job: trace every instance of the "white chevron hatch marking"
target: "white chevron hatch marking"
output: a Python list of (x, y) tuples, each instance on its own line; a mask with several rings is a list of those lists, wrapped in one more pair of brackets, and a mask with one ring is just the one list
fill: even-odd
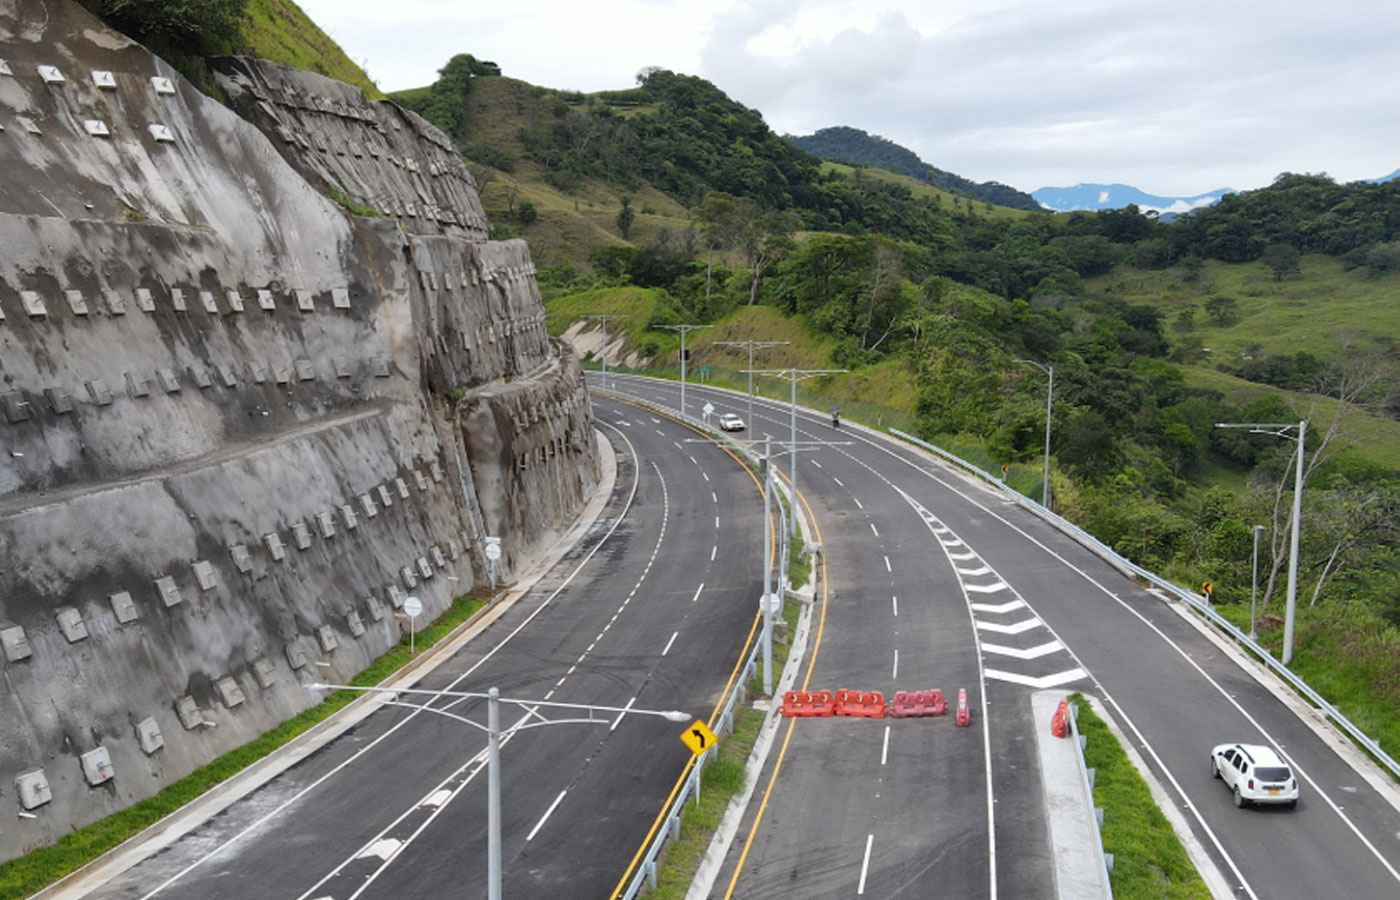
[(385, 838), (376, 841), (359, 854), (358, 858), (377, 857), (385, 861), (389, 860), (400, 846), (401, 841), (391, 838)]
[(1037, 627), (1041, 627), (1043, 623), (1038, 619), (1032, 618), (1009, 625), (987, 622), (977, 621), (975, 625), (978, 629), (995, 633), (1012, 635), (1019, 634)]
[(986, 643), (981, 645), (984, 652), (1013, 657), (1022, 660), (1031, 660), (1066, 649), (1058, 639), (1029, 649), (1023, 649)]
[(1043, 690), (1086, 678), (1087, 674), (1083, 669), (1078, 668), (1037, 678), (988, 668), (983, 671), (986, 678), (1009, 682)]
[(973, 610), (977, 612), (998, 614), (1002, 614), (1026, 607), (1024, 600), (1017, 599), (1001, 604), (991, 604), (971, 603), (970, 605)]
[(989, 574), (992, 570), (989, 566), (983, 565), (979, 567), (967, 569), (957, 568), (956, 570), (959, 575), (966, 576), (977, 576)]
[(1008, 585), (1001, 581), (983, 585), (975, 584), (965, 584), (964, 586), (967, 591), (974, 593), (995, 593), (1007, 589)]

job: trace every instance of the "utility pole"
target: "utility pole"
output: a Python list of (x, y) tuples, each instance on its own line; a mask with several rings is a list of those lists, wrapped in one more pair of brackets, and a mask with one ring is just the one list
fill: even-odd
[(603, 390), (607, 390), (607, 363), (608, 341), (607, 323), (611, 320), (621, 319), (627, 317), (619, 314), (586, 314), (578, 317), (601, 322), (603, 333), (603, 341), (601, 353), (602, 373), (602, 384)]
[[(1303, 420), (1297, 423), (1215, 423), (1215, 428), (1232, 428), (1247, 429), (1252, 433), (1270, 434), (1297, 443), (1297, 452), (1290, 541), (1290, 555), (1287, 591), (1284, 638), (1281, 660), (1285, 666), (1292, 660), (1297, 590), (1297, 573), (1301, 517), (1301, 497), (1304, 485), (1304, 464), (1307, 421)], [(1296, 437), (1287, 432), (1296, 429)]]
[(686, 417), (685, 406), (687, 359), (685, 344), (686, 335), (689, 331), (713, 327), (713, 325), (685, 324), (678, 325), (657, 325), (652, 327), (676, 331), (680, 332), (681, 338), (680, 358), (681, 366), (680, 415), (683, 421)]
[(1030, 364), (1046, 372), (1048, 378), (1044, 452), (1042, 504), (1048, 511), (1051, 507), (1050, 488), (1049, 484), (1051, 429), (1051, 421), (1053, 405), (1053, 365), (1043, 364), (1029, 359), (1017, 358), (1013, 362)]
[[(790, 467), (790, 475), (791, 489), (794, 507), (798, 498), (797, 479), (797, 456), (798, 448), (796, 422), (796, 388), (798, 380), (828, 375), (845, 373), (850, 370), (811, 370), (783, 369), (781, 370), (749, 370), (752, 374), (786, 378), (790, 380), (791, 388), (790, 411), (790, 440), (789, 449), (791, 454)], [(790, 520), (790, 533), (795, 535), (797, 527), (795, 507)]]
[(789, 341), (767, 341), (748, 340), (744, 341), (715, 341), (714, 346), (746, 346), (748, 350), (748, 412), (747, 427), (753, 429), (753, 401), (754, 397), (753, 382), (754, 350), (757, 346), (765, 348), (789, 344)]

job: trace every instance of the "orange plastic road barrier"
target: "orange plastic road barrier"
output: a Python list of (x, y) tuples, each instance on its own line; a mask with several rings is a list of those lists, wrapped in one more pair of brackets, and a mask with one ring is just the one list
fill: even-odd
[(967, 727), (970, 723), (970, 714), (968, 704), (966, 689), (959, 689), (957, 702), (955, 724), (960, 727)]
[(1063, 738), (1067, 736), (1068, 732), (1067, 726), (1068, 710), (1068, 706), (1067, 701), (1062, 700), (1051, 720), (1051, 735), (1057, 738)]
[(894, 717), (915, 717), (943, 715), (946, 711), (946, 701), (941, 691), (936, 689), (927, 691), (897, 691), (889, 708), (889, 716)]
[(863, 692), (840, 689), (835, 694), (835, 715), (861, 717), (880, 718), (886, 716), (886, 704), (882, 692)]
[(780, 713), (786, 717), (799, 717), (830, 716), (834, 714), (834, 700), (831, 691), (808, 692), (804, 691), (787, 691), (784, 695)]

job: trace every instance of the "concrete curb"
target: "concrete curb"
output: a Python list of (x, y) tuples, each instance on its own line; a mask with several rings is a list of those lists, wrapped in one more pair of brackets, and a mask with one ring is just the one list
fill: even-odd
[(1102, 882), (1095, 835), (1090, 822), (1094, 814), (1093, 804), (1084, 791), (1073, 742), (1067, 738), (1055, 738), (1050, 733), (1050, 722), (1060, 702), (1069, 698), (1069, 692), (1058, 690), (1035, 691), (1029, 696), (1042, 779), (1042, 788), (1054, 859), (1056, 897), (1060, 900), (1101, 900), (1109, 894)]
[[(31, 896), (30, 900), (77, 900), (113, 878), (163, 850), (353, 728), (388, 702), (386, 694), (365, 694), (336, 713), (90, 863)], [(596, 430), (603, 476), (596, 493), (577, 518), (572, 528), (511, 587), (492, 599), (489, 604), (442, 641), (383, 681), (380, 687), (409, 688), (450, 659), (453, 654), (502, 616), (574, 547), (603, 512), (616, 481), (616, 457), (612, 445)]]

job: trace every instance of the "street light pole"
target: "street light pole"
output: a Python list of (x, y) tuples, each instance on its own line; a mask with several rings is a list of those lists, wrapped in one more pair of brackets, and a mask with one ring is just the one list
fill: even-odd
[(1252, 527), (1253, 537), (1252, 586), (1251, 598), (1250, 625), (1249, 636), (1251, 640), (1257, 639), (1256, 628), (1256, 612), (1258, 577), (1258, 555), (1260, 534), (1264, 528), (1261, 524)]
[(713, 327), (713, 325), (685, 324), (678, 325), (657, 325), (653, 327), (676, 331), (680, 332), (681, 340), (680, 356), (681, 368), (680, 393), (680, 416), (683, 421), (686, 417), (685, 407), (686, 389), (687, 356), (685, 346), (686, 335), (689, 331)]
[(1050, 460), (1051, 426), (1053, 403), (1053, 365), (1043, 364), (1029, 359), (1017, 358), (1012, 361), (1033, 365), (1046, 373), (1048, 378), (1044, 452), (1042, 498), (1042, 505), (1047, 509), (1051, 508), (1050, 488), (1049, 484)]
[(488, 900), (501, 900), (502, 863), (501, 854), (500, 748), (499, 689), (492, 686), (488, 692), (488, 715), (487, 720), (488, 756)]
[[(797, 501), (797, 461), (798, 443), (796, 439), (796, 387), (798, 380), (826, 375), (846, 373), (850, 370), (803, 370), (793, 369), (771, 370), (750, 370), (751, 374), (764, 375), (789, 378), (791, 383), (790, 406), (790, 438), (789, 451), (791, 455), (790, 466), (790, 476), (791, 492), (794, 505)], [(797, 535), (797, 518), (794, 512), (790, 519), (790, 534)]]
[[(1281, 660), (1285, 666), (1292, 660), (1295, 624), (1297, 587), (1297, 574), (1301, 518), (1301, 496), (1304, 485), (1304, 464), (1307, 421), (1302, 420), (1297, 423), (1215, 423), (1215, 428), (1234, 428), (1249, 429), (1250, 433), (1271, 434), (1297, 443), (1297, 452), (1290, 541), (1290, 553), (1283, 646)], [(1296, 437), (1287, 433), (1294, 428), (1297, 432)]]
[(759, 346), (764, 348), (789, 344), (789, 341), (767, 341), (748, 340), (744, 341), (717, 341), (713, 343), (717, 346), (747, 346), (748, 350), (749, 366), (747, 371), (748, 375), (748, 418), (747, 423), (749, 428), (753, 428), (753, 400), (754, 396), (753, 383), (754, 349)]
[[(692, 718), (687, 712), (676, 710), (661, 710), (508, 698), (501, 698), (498, 688), (492, 686), (486, 693), (443, 690), (403, 689), (319, 683), (305, 685), (311, 691), (344, 690), (389, 695), (388, 705), (397, 705), (450, 718), (487, 733), (488, 747), (488, 900), (502, 900), (501, 883), (502, 868), (501, 855), (500, 749), (502, 736), (535, 727), (560, 724), (609, 724), (609, 719), (593, 718), (593, 712), (603, 712), (661, 717), (671, 722), (686, 723)], [(458, 699), (487, 699), (487, 722), (485, 726), (463, 715), (428, 705), (432, 699), (446, 698)], [(504, 730), (500, 727), (499, 710), (500, 703), (511, 703), (526, 710), (525, 716), (513, 726)], [(540, 709), (558, 709), (588, 712), (588, 718), (547, 718)], [(422, 695), (428, 697), (424, 704), (403, 702), (402, 695)]]

